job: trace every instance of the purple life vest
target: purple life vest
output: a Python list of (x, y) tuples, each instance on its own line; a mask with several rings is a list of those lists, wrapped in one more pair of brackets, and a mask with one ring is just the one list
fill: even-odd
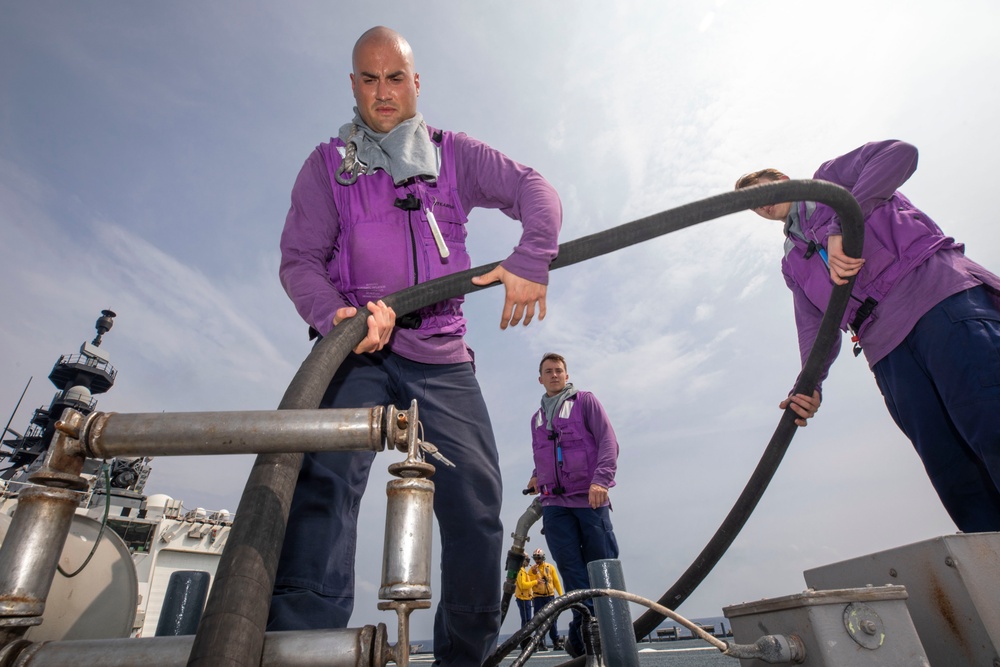
[[(368, 303), (410, 286), (471, 268), (471, 260), (465, 246), (467, 216), (458, 195), (453, 134), (428, 128), (439, 155), (440, 169), (437, 181), (433, 183), (417, 178), (396, 187), (388, 173), (380, 169), (373, 173), (360, 175), (352, 185), (341, 185), (334, 177), (342, 159), (343, 142), (337, 138), (321, 145), (320, 150), (326, 164), (339, 216), (340, 231), (336, 243), (336, 251), (328, 266), (328, 273), (333, 284), (354, 307), (362, 308)], [(462, 297), (444, 301), (419, 311), (421, 334), (463, 336), (466, 328), (461, 308)], [(449, 252), (448, 258), (442, 258), (435, 242), (427, 216), (428, 209), (432, 211)]]
[[(906, 275), (932, 255), (943, 249), (963, 249), (963, 245), (945, 235), (932, 219), (914, 206), (901, 192), (897, 192), (874, 208), (866, 220), (864, 244), (862, 256), (867, 261), (859, 273), (852, 291), (853, 298), (846, 309), (840, 328), (846, 331), (863, 302), (869, 297), (878, 302)], [(814, 258), (807, 248), (807, 241), (793, 236), (794, 247), (788, 250), (782, 262), (782, 271), (790, 288), (793, 283), (800, 286), (814, 305), (821, 311), (825, 310), (833, 287), (828, 271), (817, 254)], [(815, 212), (809, 217), (804, 202), (798, 202), (802, 231), (807, 236), (826, 248), (830, 225), (835, 216), (833, 208), (817, 203)], [(868, 320), (861, 327), (862, 334), (872, 321)]]
[(584, 422), (583, 410), (576, 406), (576, 402), (589, 392), (578, 391), (576, 395), (564, 402), (553, 419), (552, 430), (547, 429), (544, 411), (540, 408), (532, 417), (531, 425), (533, 453), (537, 486), (541, 494), (567, 495), (589, 492), (597, 464), (597, 443)]

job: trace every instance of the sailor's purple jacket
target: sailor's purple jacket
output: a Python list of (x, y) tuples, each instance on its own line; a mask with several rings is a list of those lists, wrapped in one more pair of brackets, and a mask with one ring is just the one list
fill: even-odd
[[(614, 486), (619, 446), (610, 421), (602, 405), (592, 393), (579, 390), (574, 396), (566, 400), (553, 420), (551, 432), (546, 426), (544, 411), (540, 408), (531, 418), (532, 447), (535, 467), (533, 475), (543, 504), (567, 507), (589, 507), (588, 493), (592, 483), (609, 489)], [(556, 493), (561, 486), (562, 493)]]
[[(896, 190), (914, 173), (917, 163), (917, 148), (900, 140), (872, 142), (823, 164), (813, 178), (838, 184), (849, 190), (859, 202), (865, 220), (863, 253), (865, 263), (858, 275), (840, 328), (847, 332), (863, 302), (870, 297), (878, 304), (857, 330), (869, 366), (873, 366), (903, 340), (921, 316), (946, 297), (982, 283), (1000, 290), (1000, 279), (965, 257), (962, 244), (945, 235), (935, 222)], [(801, 359), (804, 366), (834, 286), (820, 252), (809, 248), (810, 241), (826, 249), (828, 236), (842, 233), (840, 223), (831, 207), (817, 203), (795, 202), (803, 236), (795, 235), (786, 221), (786, 241), (782, 272), (793, 296)], [(825, 377), (841, 346), (835, 345), (821, 378)]]
[[(344, 144), (337, 138), (321, 145), (308, 158), (296, 181), (280, 245), (282, 257), (279, 273), (283, 286), (302, 318), (324, 336), (332, 329), (335, 310), (347, 306), (359, 307), (411, 285), (471, 268), (465, 242), (469, 211), (476, 207), (497, 208), (523, 224), (520, 242), (502, 265), (513, 274), (547, 285), (549, 264), (556, 254), (558, 233), (561, 223), (561, 204), (554, 188), (539, 174), (465, 134), (428, 130), (440, 156), (440, 173), (436, 183), (414, 178), (397, 187), (384, 170), (362, 175), (352, 185), (341, 185), (334, 179)], [(391, 351), (418, 362), (438, 364), (471, 361), (471, 353), (462, 339), (466, 328), (459, 297), (422, 310), (420, 328), (396, 328), (389, 344)], [(450, 253), (442, 259), (431, 232), (426, 210), (431, 209)], [(399, 206), (409, 198), (420, 202), (412, 211)]]

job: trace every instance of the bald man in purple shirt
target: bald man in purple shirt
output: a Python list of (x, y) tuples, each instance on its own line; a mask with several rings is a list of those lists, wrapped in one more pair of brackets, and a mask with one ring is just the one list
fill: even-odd
[[(500, 520), (501, 483), (497, 450), (488, 413), (473, 368), (473, 353), (464, 340), (466, 325), (459, 298), (443, 301), (399, 320), (381, 298), (415, 284), (471, 268), (465, 242), (470, 212), (475, 208), (497, 208), (522, 223), (523, 233), (512, 253), (494, 270), (472, 280), (478, 285), (503, 282), (506, 293), (500, 328), (544, 317), (549, 264), (556, 254), (562, 207), (555, 191), (541, 175), (467, 135), (429, 128), (417, 110), (420, 83), (409, 44), (394, 30), (377, 26), (361, 36), (354, 48), (351, 83), (356, 103), (354, 119), (308, 157), (293, 187), (291, 205), (281, 239), (280, 280), (302, 318), (321, 336), (362, 309), (368, 309), (368, 334), (335, 374), (321, 405), (332, 408), (418, 403), (425, 436), (457, 467), (437, 466), (434, 508), (441, 530), (441, 594), (435, 617), (434, 646), (436, 665), (479, 667), (495, 646), (499, 623), (502, 528)], [(369, 453), (306, 453), (296, 487), (274, 589), (268, 629), (275, 630), (346, 627), (353, 608), (357, 512), (374, 454)]]

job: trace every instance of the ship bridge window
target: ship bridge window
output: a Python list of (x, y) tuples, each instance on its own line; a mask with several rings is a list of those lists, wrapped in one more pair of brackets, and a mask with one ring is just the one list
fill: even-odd
[(124, 540), (131, 553), (146, 553), (150, 551), (156, 524), (152, 523), (125, 519), (109, 518), (107, 525)]

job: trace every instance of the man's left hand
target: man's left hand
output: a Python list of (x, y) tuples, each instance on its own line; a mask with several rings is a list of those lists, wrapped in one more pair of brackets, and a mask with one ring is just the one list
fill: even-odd
[[(376, 302), (367, 302), (366, 307), (370, 314), (367, 318), (367, 333), (364, 339), (355, 347), (354, 352), (358, 354), (374, 352), (382, 349), (388, 342), (392, 334), (395, 323), (395, 314), (393, 309), (385, 304), (381, 299)], [(346, 319), (353, 317), (358, 313), (356, 308), (350, 306), (337, 309), (333, 321), (335, 327)]]
[(592, 509), (596, 509), (604, 505), (608, 499), (608, 489), (597, 484), (591, 484), (589, 491), (589, 502)]
[(526, 327), (534, 317), (536, 304), (538, 309), (538, 320), (544, 319), (546, 312), (546, 296), (547, 286), (520, 277), (508, 271), (501, 266), (497, 267), (485, 275), (472, 277), (473, 284), (483, 286), (499, 281), (504, 284), (506, 291), (506, 296), (500, 324), (500, 329), (506, 329), (508, 325), (517, 325), (522, 321)]

